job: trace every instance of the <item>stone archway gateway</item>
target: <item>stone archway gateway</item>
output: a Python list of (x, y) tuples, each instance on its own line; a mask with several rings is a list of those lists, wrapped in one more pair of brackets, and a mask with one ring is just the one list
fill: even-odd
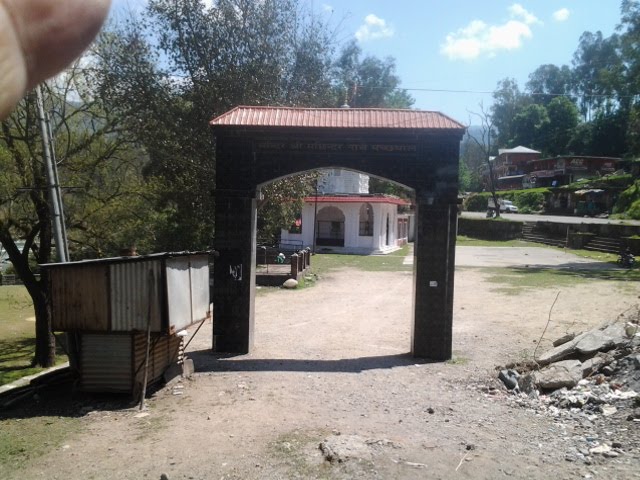
[(389, 109), (331, 109), (240, 106), (210, 121), (216, 140), (216, 174), (215, 249), (220, 253), (214, 265), (213, 299), (215, 311), (213, 350), (221, 352), (247, 353), (252, 348), (254, 327), (256, 218), (256, 191), (259, 186), (273, 180), (311, 169), (342, 167), (385, 178), (414, 189), (416, 194), (416, 214), (414, 278), (414, 319), (412, 333), (412, 353), (416, 356), (439, 360), (451, 359), (455, 245), (456, 241), (459, 143), (465, 130), (463, 125), (438, 112)]

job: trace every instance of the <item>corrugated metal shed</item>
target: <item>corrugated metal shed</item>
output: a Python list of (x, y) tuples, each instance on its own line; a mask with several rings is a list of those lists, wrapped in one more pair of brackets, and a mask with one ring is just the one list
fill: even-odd
[(370, 129), (376, 128), (422, 130), (466, 130), (462, 124), (439, 112), (402, 109), (348, 108), (301, 108), (257, 106), (239, 106), (211, 120), (209, 125), (216, 126), (273, 127), (332, 128), (347, 128)]
[(145, 331), (151, 317), (151, 331), (155, 333), (171, 333), (185, 328), (208, 317), (210, 313), (209, 286), (209, 254), (181, 252), (176, 254), (158, 254), (141, 257), (124, 257), (42, 265), (50, 271), (51, 304), (52, 308), (52, 328), (57, 331), (102, 332), (122, 332)]

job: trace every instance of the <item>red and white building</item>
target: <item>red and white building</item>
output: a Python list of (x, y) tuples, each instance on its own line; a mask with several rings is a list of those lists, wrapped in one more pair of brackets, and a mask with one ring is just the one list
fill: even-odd
[(409, 241), (411, 235), (413, 215), (405, 213), (399, 213), (399, 209), (408, 209), (410, 202), (390, 195), (368, 193), (368, 175), (341, 169), (327, 170), (319, 183), (319, 195), (304, 198), (304, 204), (300, 217), (289, 230), (283, 229), (281, 233), (281, 243), (299, 244), (303, 247), (315, 247), (317, 252), (326, 249), (334, 252), (358, 254), (389, 253), (398, 249)]

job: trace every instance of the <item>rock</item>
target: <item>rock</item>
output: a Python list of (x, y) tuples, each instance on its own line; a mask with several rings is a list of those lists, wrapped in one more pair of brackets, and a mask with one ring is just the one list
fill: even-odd
[(287, 279), (283, 284), (282, 287), (288, 289), (293, 289), (297, 288), (298, 284), (298, 281), (294, 279), (290, 278), (291, 279)]
[(589, 452), (592, 454), (603, 454), (611, 451), (611, 447), (606, 444), (602, 444), (597, 446), (590, 449)]
[(603, 374), (606, 376), (610, 376), (614, 373), (614, 369), (610, 366), (606, 366), (601, 369), (602, 374)]
[(606, 418), (606, 416), (610, 416), (616, 413), (618, 409), (614, 406), (610, 406), (612, 405), (605, 404), (600, 407), (602, 413)]
[(332, 463), (342, 463), (349, 460), (372, 460), (372, 452), (365, 439), (357, 435), (341, 435), (339, 436), (331, 436), (320, 443), (319, 447), (323, 454), (326, 460)]
[(578, 381), (582, 378), (582, 365), (580, 361), (576, 360), (560, 361), (546, 367), (539, 371), (534, 373), (535, 379), (535, 383), (537, 387), (543, 390), (554, 390), (565, 387), (572, 388), (577, 385)]
[(613, 338), (604, 331), (594, 330), (588, 332), (577, 341), (575, 345), (575, 350), (583, 355), (589, 355), (597, 353), (597, 352), (609, 350), (615, 346), (616, 344)]
[(587, 377), (599, 372), (602, 368), (609, 364), (614, 358), (606, 353), (600, 352), (595, 356), (587, 360), (582, 363), (582, 376)]
[(534, 373), (529, 373), (529, 374), (522, 376), (518, 379), (518, 384), (520, 391), (525, 393), (531, 396), (533, 394), (537, 393), (536, 386), (536, 379)]
[(162, 475), (161, 473), (160, 480), (169, 480), (167, 475), (163, 473)]
[(578, 334), (574, 333), (569, 333), (557, 339), (553, 342), (553, 347), (557, 347), (566, 343), (574, 339)]
[(630, 340), (626, 333), (626, 324), (619, 322), (608, 325), (602, 332), (605, 335), (611, 338), (616, 347), (621, 346), (627, 345)]
[(518, 381), (519, 375), (517, 371), (509, 369), (504, 369), (499, 372), (498, 378), (503, 382), (507, 389), (512, 390), (518, 387)]
[(563, 359), (575, 353), (577, 344), (587, 333), (582, 333), (584, 334), (579, 335), (572, 340), (567, 342), (552, 349), (540, 355), (536, 360), (540, 365), (546, 365)]

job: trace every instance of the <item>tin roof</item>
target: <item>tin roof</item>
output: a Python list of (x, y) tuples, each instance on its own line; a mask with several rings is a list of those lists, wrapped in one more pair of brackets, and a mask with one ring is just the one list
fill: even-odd
[(440, 112), (400, 109), (354, 108), (305, 108), (254, 106), (239, 106), (211, 120), (209, 125), (216, 126), (273, 127), (332, 128), (368, 128), (438, 130), (465, 130), (463, 125)]
[(88, 259), (70, 262), (41, 264), (38, 266), (47, 268), (54, 267), (68, 267), (84, 265), (107, 264), (111, 264), (135, 262), (154, 260), (170, 258), (186, 256), (215, 254), (215, 251), (183, 251), (181, 252), (165, 252), (142, 255), (113, 257), (94, 259)]
[(400, 198), (385, 196), (354, 195), (325, 195), (316, 197), (312, 196), (307, 197), (303, 200), (307, 203), (315, 203), (316, 201), (319, 203), (381, 203), (397, 205), (410, 205), (410, 202)]
[(517, 146), (517, 147), (510, 149), (499, 149), (499, 155), (501, 155), (504, 153), (533, 153), (531, 154), (537, 153), (541, 153), (541, 152), (522, 146)]

